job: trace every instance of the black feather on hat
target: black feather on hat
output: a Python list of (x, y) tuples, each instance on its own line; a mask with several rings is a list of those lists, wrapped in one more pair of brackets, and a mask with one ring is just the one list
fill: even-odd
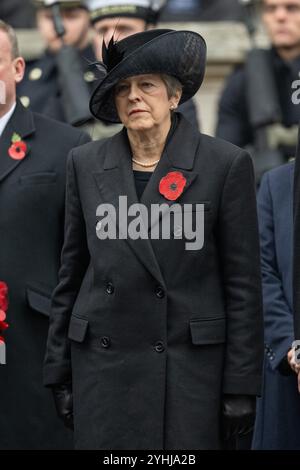
[(98, 64), (101, 68), (104, 76), (92, 95), (90, 102), (91, 113), (97, 118), (104, 121), (118, 123), (120, 120), (115, 106), (114, 87), (120, 80), (132, 76), (144, 74), (166, 74), (176, 77), (184, 87), (180, 103), (187, 101), (197, 92), (201, 85), (205, 74), (206, 56), (206, 44), (203, 38), (198, 33), (190, 31), (178, 31), (167, 29), (154, 29), (132, 35), (118, 42), (112, 38), (107, 46), (103, 45), (103, 63)]
[(113, 36), (110, 40), (108, 44), (108, 46), (106, 46), (105, 41), (103, 41), (102, 48), (102, 60), (108, 72), (112, 70), (119, 63), (120, 63), (123, 58), (124, 52), (121, 52), (117, 46)]

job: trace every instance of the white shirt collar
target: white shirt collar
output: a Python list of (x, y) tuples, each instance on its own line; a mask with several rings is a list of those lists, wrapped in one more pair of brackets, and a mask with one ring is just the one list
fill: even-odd
[(3, 132), (6, 126), (12, 115), (13, 114), (16, 107), (16, 102), (15, 102), (12, 107), (6, 114), (1, 117), (0, 118), (0, 139), (1, 137)]

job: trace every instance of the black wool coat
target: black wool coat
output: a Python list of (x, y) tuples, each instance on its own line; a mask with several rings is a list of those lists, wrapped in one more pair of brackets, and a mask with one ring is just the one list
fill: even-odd
[(191, 203), (193, 211), (197, 211), (196, 203), (204, 203), (205, 212), (205, 237), (203, 249), (193, 251), (185, 250), (185, 239), (174, 237), (168, 240), (132, 239), (99, 239), (96, 232), (99, 220), (95, 212), (100, 203), (112, 203), (117, 209), (119, 195), (128, 195), (128, 206), (137, 201), (126, 129), (106, 141), (92, 143), (72, 151), (68, 161), (68, 172), (65, 239), (59, 283), (54, 293), (43, 381), (48, 385), (73, 379), (75, 443), (76, 449), (216, 449), (220, 447), (220, 404), (223, 393), (238, 394), (259, 394), (263, 351), (260, 264), (253, 168), (250, 157), (246, 152), (224, 141), (200, 134), (179, 114), (179, 122), (140, 200), (148, 209), (152, 203), (169, 203), (158, 189), (161, 178), (171, 171), (179, 171), (187, 180), (183, 193), (174, 203)]
[[(5, 333), (7, 356), (7, 365), (0, 365), (0, 449), (56, 449), (72, 447), (72, 433), (64, 429), (56, 415), (51, 393), (42, 386), (42, 367), (48, 329), (51, 293), (57, 283), (61, 249), (63, 239), (66, 157), (71, 148), (91, 140), (85, 134), (68, 126), (31, 112), (18, 103), (0, 139), (0, 279), (8, 284), (9, 294), (9, 305), (7, 313), (7, 320), (10, 326)], [(17, 133), (26, 144), (27, 150), (25, 158), (17, 161), (9, 157), (8, 151), (13, 133)]]

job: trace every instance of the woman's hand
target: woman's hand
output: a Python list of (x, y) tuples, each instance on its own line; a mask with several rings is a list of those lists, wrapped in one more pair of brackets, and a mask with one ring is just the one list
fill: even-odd
[(71, 382), (67, 384), (60, 384), (52, 386), (52, 391), (54, 399), (56, 410), (59, 417), (63, 421), (65, 426), (70, 429), (74, 430), (73, 417), (73, 400), (72, 387)]
[[(297, 374), (300, 372), (300, 364), (297, 364), (295, 360), (295, 348), (291, 348), (287, 354), (287, 359), (290, 366), (293, 371)], [(298, 383), (299, 381), (299, 374), (298, 376)]]
[(256, 410), (256, 396), (240, 395), (228, 395), (224, 395), (222, 403), (222, 425), (223, 437), (225, 441), (228, 440), (246, 435), (253, 430)]

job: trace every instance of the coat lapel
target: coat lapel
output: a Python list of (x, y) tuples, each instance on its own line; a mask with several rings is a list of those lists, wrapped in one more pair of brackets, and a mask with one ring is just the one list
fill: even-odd
[[(21, 102), (17, 102), (15, 110), (4, 130), (3, 134), (0, 138), (0, 183), (28, 157), (30, 152), (30, 148), (25, 138), (32, 134), (35, 130), (32, 112), (22, 106)], [(12, 144), (11, 140), (14, 133), (20, 135), (21, 139), (25, 141), (27, 146), (26, 156), (20, 160), (15, 160), (10, 157), (8, 153), (9, 148)]]
[[(106, 202), (111, 204), (115, 207), (117, 215), (116, 226), (121, 230), (118, 219), (119, 209), (119, 196), (127, 196), (127, 207), (135, 203), (139, 203), (135, 188), (135, 183), (131, 163), (131, 154), (125, 130), (112, 138), (111, 144), (106, 155), (104, 166), (104, 171), (99, 173), (94, 174), (98, 186), (103, 197)], [(135, 254), (148, 270), (160, 283), (164, 285), (163, 277), (149, 239), (141, 239), (133, 240), (127, 236), (125, 239)]]
[[(170, 171), (181, 171), (187, 181), (183, 195), (196, 177), (196, 173), (192, 171), (195, 155), (199, 142), (199, 137), (196, 132), (191, 131), (191, 127), (182, 117), (172, 137), (164, 150), (162, 157), (148, 183), (140, 202), (136, 193), (134, 177), (132, 169), (131, 151), (125, 129), (113, 137), (106, 154), (103, 171), (94, 174), (98, 186), (105, 201), (113, 205), (116, 209), (117, 215), (119, 210), (119, 196), (123, 195), (127, 196), (127, 206), (140, 203), (146, 206), (150, 215), (151, 204), (168, 204), (169, 207), (173, 202), (167, 200), (160, 194), (158, 190), (160, 179)], [(152, 244), (148, 235), (148, 239), (141, 239), (133, 240), (127, 236), (126, 240), (136, 255), (153, 276), (164, 286), (164, 281), (158, 261), (153, 250)], [(148, 219), (145, 223), (149, 231), (159, 220), (152, 220), (148, 227)], [(115, 225), (120, 229), (117, 219)]]
[[(145, 189), (141, 199), (141, 203), (147, 206), (149, 213), (151, 209), (151, 204), (165, 204), (166, 210), (175, 203), (180, 203), (183, 196), (197, 177), (197, 173), (192, 171), (195, 157), (199, 143), (199, 133), (193, 130), (190, 124), (179, 114), (179, 122), (174, 134), (165, 148), (162, 157)], [(175, 201), (167, 200), (159, 191), (159, 183), (162, 178), (172, 171), (178, 171), (186, 178), (186, 184), (182, 193)], [(160, 218), (152, 218), (151, 223), (149, 226), (149, 231), (154, 227)]]

